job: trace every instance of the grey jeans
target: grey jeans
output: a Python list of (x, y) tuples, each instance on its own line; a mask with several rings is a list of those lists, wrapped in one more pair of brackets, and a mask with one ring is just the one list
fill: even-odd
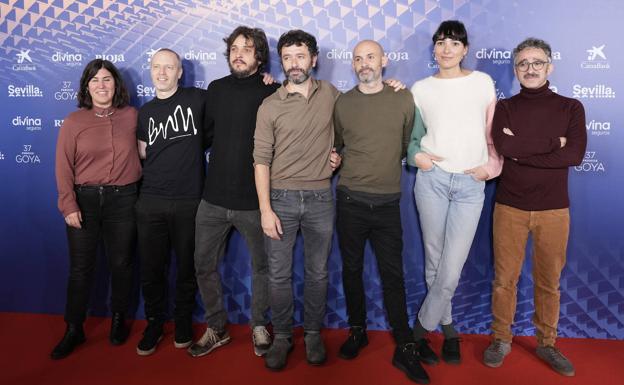
[(327, 261), (331, 246), (334, 223), (334, 201), (331, 189), (315, 190), (273, 190), (271, 192), (271, 207), (280, 220), (283, 232), (280, 240), (274, 240), (265, 236), (265, 243), (269, 261), (269, 289), (273, 328), (276, 337), (288, 337), (292, 335), (294, 302), (293, 298), (292, 275), (293, 249), (298, 231), (301, 230), (304, 244), (304, 330), (309, 332), (320, 331), (325, 314), (328, 279)]
[(195, 253), (194, 257), (197, 281), (204, 305), (206, 322), (209, 327), (219, 331), (224, 330), (227, 320), (227, 314), (224, 307), (221, 280), (218, 270), (218, 264), (224, 254), (226, 243), (232, 227), (236, 228), (246, 241), (251, 259), (252, 273), (251, 316), (250, 327), (266, 325), (268, 321), (266, 315), (268, 308), (268, 262), (264, 247), (263, 233), (261, 227), (259, 210), (232, 210), (221, 207), (202, 200), (199, 206), (196, 217), (195, 244)]

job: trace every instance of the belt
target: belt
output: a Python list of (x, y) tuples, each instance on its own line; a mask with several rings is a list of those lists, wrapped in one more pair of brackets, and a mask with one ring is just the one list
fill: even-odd
[(74, 188), (77, 191), (125, 191), (133, 189), (136, 189), (138, 182), (134, 182), (126, 185), (85, 185), (87, 184), (79, 185), (75, 185)]

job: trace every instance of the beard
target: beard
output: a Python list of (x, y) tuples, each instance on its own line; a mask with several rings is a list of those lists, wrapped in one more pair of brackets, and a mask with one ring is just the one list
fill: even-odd
[(229, 67), (231, 74), (235, 77), (240, 79), (245, 78), (253, 74), (258, 70), (258, 66), (257, 62), (253, 65), (249, 65), (246, 67), (241, 68), (243, 69), (238, 69), (233, 66), (231, 62), (228, 62)]
[(363, 83), (371, 83), (376, 80), (378, 79), (374, 70), (370, 68), (363, 68), (358, 71), (357, 76), (358, 74), (358, 79)]
[[(292, 68), (287, 71), (285, 71), (285, 76), (287, 77), (288, 81), (296, 85), (304, 83), (310, 76), (311, 70), (311, 68), (305, 69), (306, 68), (302, 68), (292, 69)], [(292, 73), (296, 71), (300, 71), (298, 75), (295, 75)]]

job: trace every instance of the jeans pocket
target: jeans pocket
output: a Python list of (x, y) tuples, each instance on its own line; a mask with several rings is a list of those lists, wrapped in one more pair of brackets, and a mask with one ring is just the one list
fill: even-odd
[(331, 189), (326, 189), (328, 190), (322, 190), (316, 191), (314, 192), (314, 196), (316, 200), (322, 202), (326, 202), (333, 201), (333, 195)]
[(436, 166), (434, 163), (431, 168), (427, 169), (425, 169), (419, 168), (418, 170), (419, 172), (428, 173), (433, 171), (436, 167)]
[(285, 190), (281, 190), (273, 189), (270, 192), (270, 199), (273, 200), (277, 200), (284, 196), (285, 194)]

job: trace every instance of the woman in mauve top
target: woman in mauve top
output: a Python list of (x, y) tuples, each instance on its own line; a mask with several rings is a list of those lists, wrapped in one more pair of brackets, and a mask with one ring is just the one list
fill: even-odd
[(502, 161), (493, 146), (490, 131), (496, 98), (494, 84), (487, 74), (462, 68), (461, 63), (468, 50), (467, 31), (461, 22), (451, 20), (442, 22), (433, 36), (433, 53), (440, 70), (434, 75), (416, 82), (412, 88), (416, 106), (416, 116), (407, 158), (409, 164), (418, 168), (414, 191), (421, 227), (425, 253), (425, 275), (428, 291), (414, 324), (414, 335), (421, 360), (426, 363), (435, 364), (439, 358), (428, 345), (425, 335), (440, 325), (445, 336), (442, 348), (442, 357), (447, 363), (459, 364), (461, 359), (458, 333), (453, 326), (451, 301), (455, 292), (477, 228), (483, 205), (485, 180), (492, 179), (500, 174)]
[(129, 105), (129, 96), (119, 72), (110, 61), (95, 59), (87, 64), (81, 76), (78, 103), (79, 110), (71, 113), (65, 118), (58, 136), (55, 167), (58, 192), (58, 206), (66, 223), (70, 263), (65, 314), (67, 326), (64, 336), (51, 353), (51, 359), (63, 359), (86, 340), (82, 326), (86, 316), (87, 308), (93, 284), (98, 245), (102, 240), (109, 263), (111, 274), (111, 308), (113, 315), (109, 342), (115, 345), (124, 343), (128, 335), (125, 317), (132, 287), (133, 264), (136, 234), (134, 208), (141, 171), (136, 138), (137, 110)]

